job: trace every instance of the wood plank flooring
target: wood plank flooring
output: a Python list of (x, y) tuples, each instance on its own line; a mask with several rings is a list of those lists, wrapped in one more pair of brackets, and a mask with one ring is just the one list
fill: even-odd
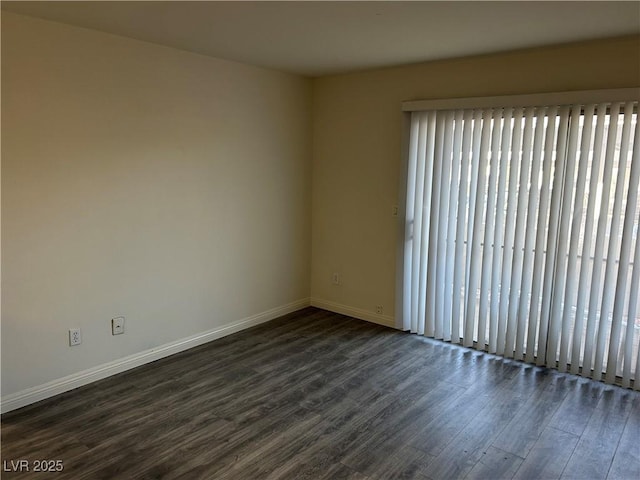
[[(2, 417), (2, 479), (115, 479), (492, 479), (640, 479), (640, 393), (508, 360), (309, 307), (279, 319), (9, 413)], [(11, 461), (28, 460), (32, 470), (35, 460), (62, 460), (65, 469), (59, 473), (12, 472)]]

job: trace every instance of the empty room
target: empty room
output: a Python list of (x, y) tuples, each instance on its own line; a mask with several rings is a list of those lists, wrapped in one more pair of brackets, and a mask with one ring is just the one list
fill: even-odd
[(1, 477), (9, 479), (526, 479), (640, 479), (640, 123), (640, 1), (498, 2), (276, 1), (1, 1)]

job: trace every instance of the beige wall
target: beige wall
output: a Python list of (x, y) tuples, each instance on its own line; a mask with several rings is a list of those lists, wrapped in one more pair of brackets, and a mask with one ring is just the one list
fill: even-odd
[[(311, 80), (92, 31), (2, 12), (2, 396), (31, 387), (309, 297), (310, 217)], [(126, 315), (126, 334), (115, 337), (110, 334), (110, 318)], [(81, 327), (84, 341), (79, 347), (68, 347), (68, 328)]]
[[(457, 59), (396, 68), (320, 78), (314, 81), (313, 127), (312, 274), (312, 303), (350, 312), (383, 323), (394, 324), (396, 249), (398, 238), (398, 219), (391, 216), (392, 206), (399, 202), (399, 177), (402, 143), (402, 126), (401, 101), (408, 100), (497, 95), (640, 86), (640, 37), (623, 38), (462, 59)], [(341, 273), (342, 285), (332, 285), (331, 278), (333, 272)], [(375, 305), (384, 306), (384, 315), (375, 315)]]

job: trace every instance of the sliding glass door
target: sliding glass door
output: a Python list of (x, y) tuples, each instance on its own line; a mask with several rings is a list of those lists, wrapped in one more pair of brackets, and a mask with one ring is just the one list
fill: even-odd
[(416, 333), (571, 372), (630, 386), (639, 368), (638, 352), (640, 338), (638, 225), (639, 221), (640, 138), (637, 119), (637, 102), (416, 111), (412, 113), (408, 165), (403, 281), (403, 327)]

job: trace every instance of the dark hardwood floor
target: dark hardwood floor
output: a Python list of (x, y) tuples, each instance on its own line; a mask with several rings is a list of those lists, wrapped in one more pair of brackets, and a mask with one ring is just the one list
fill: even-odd
[(62, 473), (3, 472), (2, 478), (111, 479), (368, 479), (555, 479), (640, 479), (640, 393), (469, 350), (313, 308), (309, 308), (259, 326), (4, 415), (1, 431), (3, 470), (11, 469), (11, 460), (63, 460)]

